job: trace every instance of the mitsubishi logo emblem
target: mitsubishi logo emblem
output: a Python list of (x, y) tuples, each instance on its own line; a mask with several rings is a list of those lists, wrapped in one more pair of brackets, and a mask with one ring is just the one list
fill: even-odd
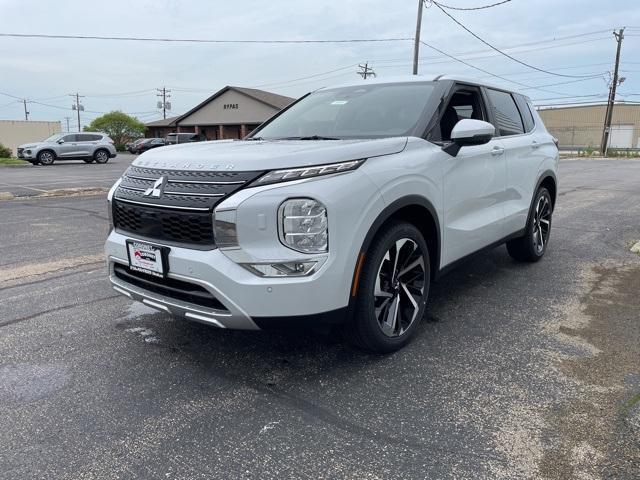
[(150, 196), (155, 198), (159, 198), (162, 194), (167, 181), (167, 176), (162, 176), (154, 182), (153, 187), (149, 188), (144, 192), (144, 196)]

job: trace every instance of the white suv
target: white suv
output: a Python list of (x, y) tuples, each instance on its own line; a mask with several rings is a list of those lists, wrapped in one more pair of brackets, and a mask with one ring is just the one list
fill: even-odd
[(419, 77), (363, 82), (311, 92), (263, 124), (243, 141), (219, 141), (167, 147), (142, 154), (116, 183), (108, 196), (113, 225), (105, 246), (114, 290), (157, 309), (222, 328), (255, 329), (277, 326), (304, 326), (327, 322), (343, 323), (342, 328), (353, 342), (371, 351), (390, 352), (407, 344), (424, 314), (431, 282), (461, 259), (484, 248), (506, 242), (509, 254), (520, 261), (538, 261), (547, 250), (557, 189), (558, 149), (529, 100), (521, 95), (467, 79), (441, 75), (431, 80)]

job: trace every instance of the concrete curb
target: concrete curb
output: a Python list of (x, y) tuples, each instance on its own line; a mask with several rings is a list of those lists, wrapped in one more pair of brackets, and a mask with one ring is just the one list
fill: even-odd
[(49, 190), (36, 195), (23, 196), (17, 195), (10, 192), (0, 192), (0, 200), (23, 200), (36, 198), (61, 197), (86, 196), (99, 195), (106, 194), (110, 189), (106, 187), (79, 187), (77, 188), (68, 188)]

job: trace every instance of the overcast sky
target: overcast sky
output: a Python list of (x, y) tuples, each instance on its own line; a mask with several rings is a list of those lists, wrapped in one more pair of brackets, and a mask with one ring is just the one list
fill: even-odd
[[(32, 120), (61, 120), (72, 115), (70, 92), (85, 94), (83, 124), (107, 110), (135, 112), (143, 122), (159, 118), (154, 89), (165, 85), (172, 90), (172, 115), (181, 114), (225, 85), (256, 87), (295, 97), (319, 87), (348, 81), (356, 77), (357, 64), (368, 60), (379, 77), (411, 73), (412, 41), (377, 43), (269, 45), (168, 43), (0, 37), (0, 92), (50, 105), (28, 104)], [(414, 37), (417, 0), (350, 0), (330, 1), (282, 0), (260, 1), (148, 0), (70, 1), (0, 0), (0, 33), (86, 35), (221, 39), (333, 39)], [(513, 0), (507, 4), (486, 10), (450, 13), (483, 38), (528, 64), (566, 75), (587, 75), (612, 71), (616, 44), (610, 30), (628, 25), (623, 45), (621, 69), (627, 80), (621, 87), (619, 99), (640, 101), (640, 6), (638, 0)], [(523, 91), (540, 104), (606, 99), (607, 85), (602, 78), (586, 80), (553, 76), (532, 70), (492, 51), (432, 6), (424, 11), (422, 33), (423, 40), (478, 67), (530, 86), (542, 86), (545, 91), (529, 89), (497, 79), (447, 58), (422, 45), (420, 74), (463, 73)], [(0, 119), (24, 119), (23, 106), (10, 96), (0, 95)], [(462, 7), (485, 5), (495, 0), (445, 0), (444, 4)], [(559, 98), (578, 95), (599, 95), (603, 97)], [(582, 34), (588, 35), (566, 39), (562, 38)], [(318, 74), (311, 79), (294, 80)]]

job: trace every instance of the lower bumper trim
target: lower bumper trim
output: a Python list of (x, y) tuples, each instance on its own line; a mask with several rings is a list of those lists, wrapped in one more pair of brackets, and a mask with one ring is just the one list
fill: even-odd
[(285, 329), (305, 328), (341, 324), (346, 322), (348, 318), (348, 306), (330, 311), (307, 315), (279, 317), (252, 317), (252, 319), (260, 329)]

